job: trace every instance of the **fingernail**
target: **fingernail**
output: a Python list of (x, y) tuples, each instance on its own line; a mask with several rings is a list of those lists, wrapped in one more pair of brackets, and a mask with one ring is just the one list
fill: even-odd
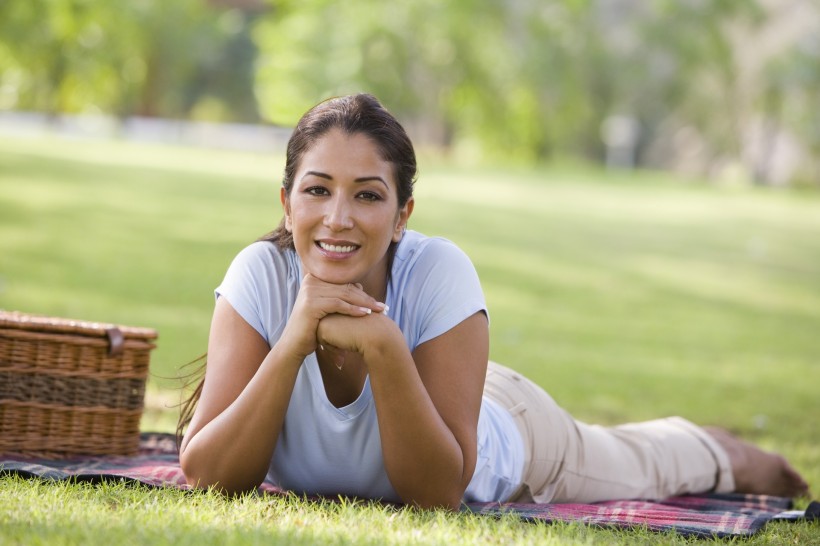
[(370, 313), (371, 315), (372, 310), (369, 308), (364, 307), (360, 307), (360, 310), (364, 312), (369, 315)]
[(386, 307), (387, 308), (386, 304), (385, 304), (381, 302), (376, 302), (375, 305), (377, 307), (381, 310), (383, 311)]
[(386, 315), (389, 310), (390, 309), (388, 305), (384, 304), (384, 308), (382, 312), (382, 314), (384, 314)]

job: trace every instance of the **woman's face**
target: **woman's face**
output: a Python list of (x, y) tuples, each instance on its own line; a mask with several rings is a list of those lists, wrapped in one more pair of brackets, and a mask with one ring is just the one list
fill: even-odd
[(332, 129), (316, 141), (300, 160), (289, 196), (282, 190), (281, 198), (285, 209), (287, 230), (292, 233), (295, 247), (305, 270), (323, 281), (339, 284), (360, 282), (366, 291), (375, 297), (383, 297), (387, 269), (387, 250), (392, 241), (399, 241), (413, 207), (412, 197), (402, 208), (398, 206), (397, 187), (392, 164), (382, 159), (376, 145), (362, 133), (348, 134), (338, 129)]

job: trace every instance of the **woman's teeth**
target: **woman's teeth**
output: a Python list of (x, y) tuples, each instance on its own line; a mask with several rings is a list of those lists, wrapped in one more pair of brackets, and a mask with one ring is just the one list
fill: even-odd
[(332, 245), (321, 242), (318, 242), (319, 246), (323, 249), (330, 252), (341, 253), (347, 253), (351, 252), (356, 249), (356, 246), (344, 246)]

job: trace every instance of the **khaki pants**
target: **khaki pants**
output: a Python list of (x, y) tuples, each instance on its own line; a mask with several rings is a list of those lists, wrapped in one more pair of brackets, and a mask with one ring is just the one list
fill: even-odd
[(489, 362), (484, 394), (510, 411), (523, 437), (525, 460), (522, 487), (508, 500), (512, 502), (591, 502), (616, 499), (658, 499), (686, 493), (729, 492), (735, 487), (728, 457), (724, 449), (701, 428), (680, 417), (674, 417), (608, 428), (576, 421), (542, 389), (521, 375), (493, 362)]

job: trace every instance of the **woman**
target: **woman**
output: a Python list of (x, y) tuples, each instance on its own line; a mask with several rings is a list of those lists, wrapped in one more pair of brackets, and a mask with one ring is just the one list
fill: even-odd
[(412, 190), (416, 172), (414, 149), (402, 127), (371, 95), (357, 95), (327, 100), (304, 114), (289, 141), (281, 198), (285, 216), (276, 231), (240, 252), (219, 286), (209, 341), (206, 375), (195, 395), (196, 406), (180, 447), (181, 464), (189, 484), (237, 492), (255, 489), (267, 475), (284, 488), (310, 494), (347, 495), (456, 509), (462, 501), (592, 501), (616, 498), (661, 497), (689, 492), (737, 490), (790, 496), (807, 492), (806, 484), (781, 456), (765, 453), (717, 429), (706, 431), (678, 417), (608, 429), (576, 422), (542, 390), (513, 371), (488, 362), (488, 317), (478, 278), (468, 258), (450, 242), (406, 230), (414, 205)]

